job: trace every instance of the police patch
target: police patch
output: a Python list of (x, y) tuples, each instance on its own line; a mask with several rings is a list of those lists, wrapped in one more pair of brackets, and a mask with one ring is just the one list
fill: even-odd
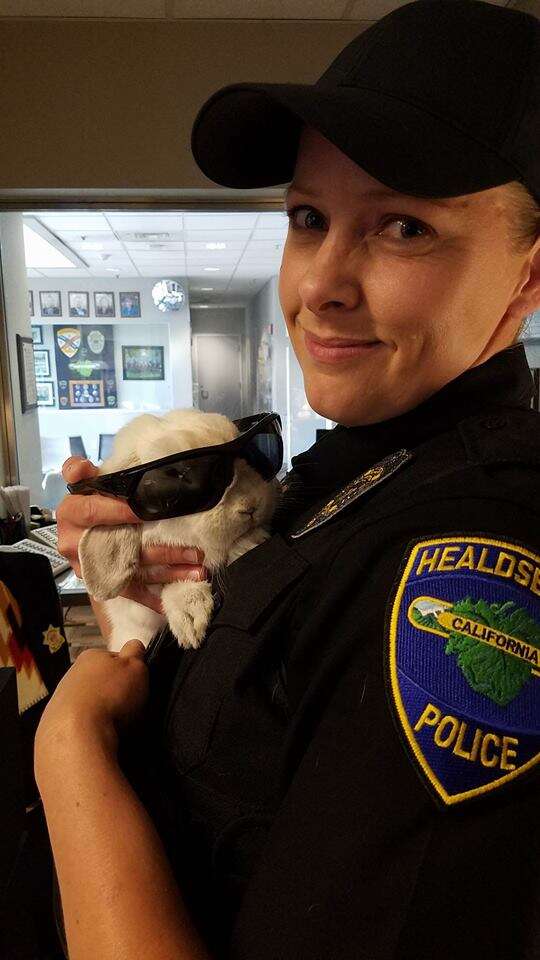
[(458, 536), (416, 542), (406, 560), (388, 620), (388, 669), (390, 694), (398, 725), (425, 781), (438, 800), (448, 806), (493, 791), (533, 767), (540, 759), (540, 557), (519, 545), (482, 536)]

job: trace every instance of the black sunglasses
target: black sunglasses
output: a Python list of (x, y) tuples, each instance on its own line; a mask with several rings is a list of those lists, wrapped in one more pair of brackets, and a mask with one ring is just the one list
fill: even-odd
[(273, 411), (233, 421), (240, 432), (239, 436), (228, 442), (170, 455), (144, 464), (66, 485), (70, 493), (87, 495), (98, 492), (126, 501), (134, 513), (142, 520), (166, 519), (206, 511), (217, 505), (234, 477), (234, 459), (240, 457), (251, 466), (267, 481), (275, 477), (281, 468), (283, 459), (283, 449), (280, 415)]

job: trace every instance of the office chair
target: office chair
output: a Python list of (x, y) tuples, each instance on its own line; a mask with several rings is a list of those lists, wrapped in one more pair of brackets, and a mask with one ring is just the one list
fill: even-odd
[(87, 459), (87, 455), (84, 443), (81, 436), (70, 436), (69, 441), (71, 456), (80, 456)]
[(108, 457), (112, 452), (114, 438), (115, 434), (99, 434), (98, 461), (102, 461)]

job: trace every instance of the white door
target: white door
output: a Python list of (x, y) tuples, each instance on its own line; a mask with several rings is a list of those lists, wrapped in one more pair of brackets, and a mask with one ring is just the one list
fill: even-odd
[(206, 412), (220, 412), (231, 419), (241, 418), (242, 411), (241, 339), (239, 335), (217, 334), (195, 334), (193, 340), (194, 406)]

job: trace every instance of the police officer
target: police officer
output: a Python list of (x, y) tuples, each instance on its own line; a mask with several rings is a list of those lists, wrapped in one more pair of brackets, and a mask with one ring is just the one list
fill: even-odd
[[(134, 793), (120, 793), (116, 732), (143, 702), (134, 640), (116, 657), (98, 652), (71, 668), (63, 702), (52, 700), (36, 755), (46, 812), (54, 823), (59, 775), (70, 759), (92, 798), (94, 816), (82, 822), (86, 850), (103, 851), (123, 889), (111, 907), (117, 951), (128, 950), (153, 917), (157, 934), (187, 957), (229, 957), (235, 960), (445, 960), (482, 957), (527, 960), (540, 956), (539, 838), (540, 680), (540, 448), (538, 414), (531, 410), (532, 380), (519, 336), (523, 319), (540, 306), (538, 111), (540, 27), (533, 16), (475, 0), (419, 0), (398, 8), (351, 42), (315, 85), (237, 84), (222, 88), (205, 103), (195, 121), (191, 148), (201, 168), (216, 183), (241, 189), (290, 182), (286, 200), (290, 226), (280, 276), (280, 303), (312, 408), (339, 425), (294, 461), (270, 539), (232, 564), (202, 648), (181, 653), (166, 630), (147, 649), (152, 707), (132, 781), (156, 825), (168, 862), (148, 873), (155, 852)], [(51, 833), (70, 936), (81, 956), (115, 956), (95, 917), (108, 889), (74, 853), (84, 845), (56, 827)], [(83, 525), (137, 521), (122, 504), (71, 497), (57, 509), (62, 552), (74, 560)], [(94, 719), (61, 761), (48, 746), (64, 717), (83, 703)], [(95, 777), (103, 777), (130, 840), (130, 874), (114, 829), (103, 826)], [(82, 737), (95, 744), (97, 726), (108, 757), (106, 772), (73, 760)], [(78, 879), (95, 923), (86, 930), (69, 892)], [(64, 474), (71, 481), (92, 472), (70, 460)], [(89, 676), (119, 693), (92, 694)], [(145, 958), (168, 955), (146, 937)]]

